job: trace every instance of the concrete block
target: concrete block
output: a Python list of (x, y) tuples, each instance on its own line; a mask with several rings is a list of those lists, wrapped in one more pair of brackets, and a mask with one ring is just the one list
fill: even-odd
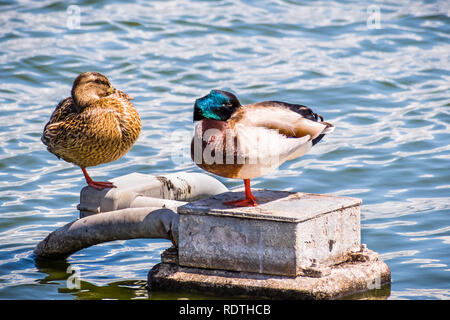
[(178, 207), (180, 216), (179, 227), (179, 266), (281, 275), (294, 277), (300, 275), (325, 275), (328, 267), (346, 260), (349, 252), (360, 248), (360, 199), (323, 195), (279, 191), (255, 190), (253, 193), (258, 200), (259, 206), (238, 208), (223, 205), (222, 202), (245, 197), (242, 192), (228, 192), (197, 201)]

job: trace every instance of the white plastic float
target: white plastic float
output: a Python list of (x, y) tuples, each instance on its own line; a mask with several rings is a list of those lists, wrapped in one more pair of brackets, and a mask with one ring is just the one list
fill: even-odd
[(208, 175), (200, 173), (179, 173), (156, 176), (137, 173), (133, 173), (110, 180), (118, 187), (99, 191), (90, 187), (82, 188), (78, 207), (81, 218), (67, 224), (51, 233), (35, 247), (34, 253), (38, 259), (59, 259), (64, 258), (84, 248), (109, 241), (142, 238), (155, 238), (170, 239), (175, 246), (178, 241), (178, 226), (179, 216), (176, 211), (178, 207), (188, 202), (228, 191), (226, 187), (218, 180)]

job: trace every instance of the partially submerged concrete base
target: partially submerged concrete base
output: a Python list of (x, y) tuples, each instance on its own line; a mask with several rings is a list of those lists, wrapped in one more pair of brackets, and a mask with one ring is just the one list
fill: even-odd
[(376, 288), (390, 282), (390, 271), (387, 265), (378, 259), (378, 254), (361, 245), (360, 228), (360, 199), (325, 195), (265, 190), (253, 190), (259, 206), (239, 208), (224, 205), (223, 202), (243, 197), (243, 192), (227, 192), (180, 206), (176, 210), (180, 214), (178, 249), (173, 248), (163, 253), (162, 263), (155, 266), (148, 274), (148, 283), (151, 290), (188, 291), (217, 295), (286, 299), (331, 299)]
[(349, 253), (346, 261), (328, 268), (327, 272), (312, 268), (310, 276), (302, 276), (292, 277), (255, 273), (185, 267), (180, 266), (177, 261), (178, 251), (172, 247), (165, 251), (162, 255), (162, 263), (155, 265), (148, 274), (148, 284), (151, 290), (156, 290), (182, 292), (195, 292), (207, 295), (277, 299), (294, 299), (311, 300), (334, 299), (359, 292), (374, 289), (379, 289), (385, 284), (390, 283), (391, 277), (389, 267), (382, 261), (378, 259), (378, 254), (368, 249), (363, 245), (360, 251)]

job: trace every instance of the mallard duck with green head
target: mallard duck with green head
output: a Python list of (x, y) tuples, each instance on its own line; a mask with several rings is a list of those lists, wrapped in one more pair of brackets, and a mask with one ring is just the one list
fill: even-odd
[(212, 173), (223, 177), (244, 180), (245, 192), (245, 199), (225, 202), (224, 205), (241, 206), (257, 206), (257, 200), (251, 192), (250, 179), (261, 176), (278, 167), (286, 161), (295, 159), (304, 155), (326, 135), (335, 129), (331, 123), (323, 121), (323, 117), (313, 112), (309, 107), (277, 101), (266, 101), (242, 106), (235, 94), (220, 90), (212, 90), (209, 94), (196, 100), (194, 107), (195, 132), (191, 144), (191, 159), (201, 168)]
[(141, 128), (141, 122), (139, 114), (135, 107), (130, 102), (133, 98), (121, 91), (114, 88), (105, 76), (97, 72), (83, 72), (74, 81), (70, 97), (63, 99), (57, 106), (50, 118), (49, 122), (45, 125), (41, 140), (47, 147), (48, 151), (63, 159), (80, 167), (89, 186), (99, 190), (115, 187), (111, 182), (93, 181), (87, 172), (85, 168), (114, 161), (122, 157), (128, 152), (139, 136)]

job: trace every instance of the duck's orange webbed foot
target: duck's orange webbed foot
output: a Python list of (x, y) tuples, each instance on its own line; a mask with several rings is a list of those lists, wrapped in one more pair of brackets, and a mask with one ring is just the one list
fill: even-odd
[(254, 207), (258, 205), (256, 201), (256, 199), (246, 199), (248, 198), (241, 200), (235, 200), (231, 201), (223, 202), (224, 205), (240, 207)]
[(98, 181), (93, 181), (91, 177), (88, 174), (85, 168), (81, 168), (86, 180), (86, 183), (90, 186), (98, 190), (102, 190), (106, 188), (113, 188), (117, 187), (112, 183), (107, 181), (106, 182)]
[(106, 188), (113, 188), (117, 187), (112, 183), (107, 181), (106, 182), (98, 181), (91, 181), (87, 183), (90, 186), (98, 190), (102, 190)]
[(250, 183), (250, 179), (244, 179), (245, 191), (246, 198), (241, 200), (236, 200), (224, 202), (222, 203), (225, 205), (240, 207), (254, 207), (258, 205), (256, 201), (256, 199), (251, 192)]

